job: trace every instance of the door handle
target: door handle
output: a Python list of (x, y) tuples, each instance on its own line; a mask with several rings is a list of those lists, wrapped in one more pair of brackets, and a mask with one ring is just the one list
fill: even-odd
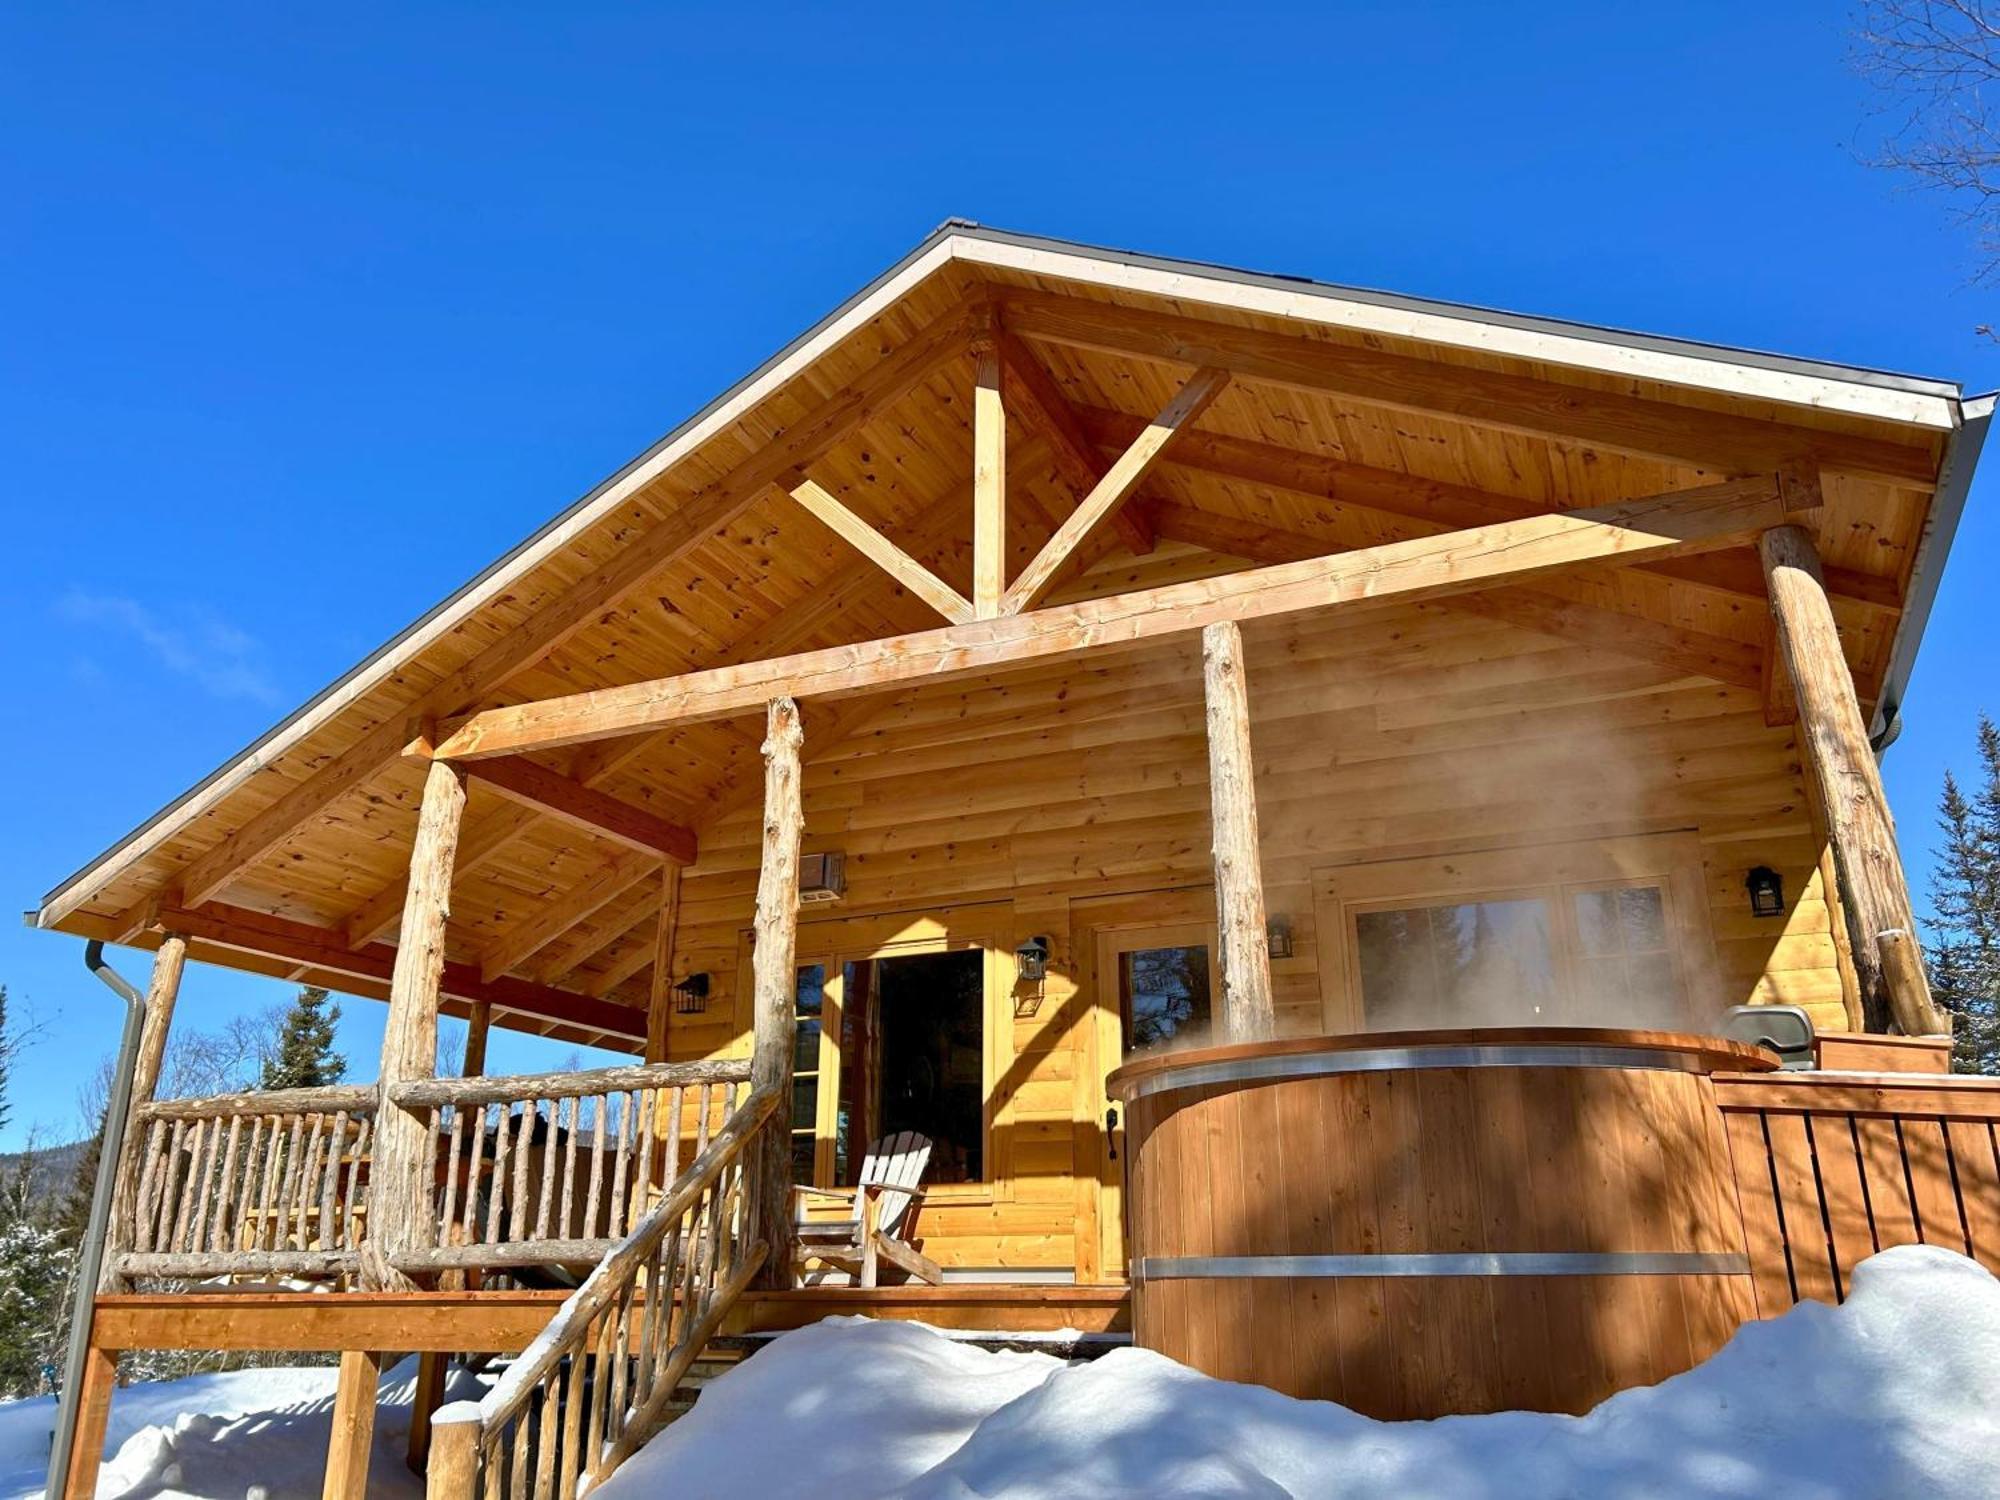
[(1115, 1105), (1105, 1109), (1105, 1125), (1109, 1159), (1117, 1160), (1116, 1134), (1119, 1122), (1119, 1114)]

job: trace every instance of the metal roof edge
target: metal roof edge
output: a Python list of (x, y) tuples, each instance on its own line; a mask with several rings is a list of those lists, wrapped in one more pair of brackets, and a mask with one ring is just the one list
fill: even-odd
[(2000, 396), (2000, 391), (1966, 398), (1960, 405), (1961, 424), (1945, 441), (1937, 487), (1913, 561), (1904, 608), (1891, 644), (1890, 657), (1870, 735), (1886, 749), (1900, 727), (1903, 699), (1941, 583), (1945, 564), (1968, 499), (1971, 481)]
[(1805, 358), (1704, 341), (1681, 338), (1324, 281), (1289, 274), (1256, 271), (1216, 263), (1113, 248), (999, 228), (970, 221), (949, 220), (940, 228), (989, 242), (1119, 262), (1171, 273), (1188, 272), (1239, 284), (1307, 294), (1469, 322), (1744, 365), (1947, 400), (1961, 400), (1960, 382), (1832, 361)]

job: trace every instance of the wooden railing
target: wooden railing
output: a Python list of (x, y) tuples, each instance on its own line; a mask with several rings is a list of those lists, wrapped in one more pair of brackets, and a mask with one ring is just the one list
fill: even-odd
[(763, 1133), (781, 1127), (781, 1093), (769, 1089), (749, 1096), (632, 1231), (600, 1264), (482, 1402), (448, 1406), (436, 1415), (428, 1471), (430, 1500), (576, 1500), (630, 1456), (650, 1435), (676, 1386), (766, 1258), (769, 1243), (757, 1223)]
[(133, 1204), (129, 1243), (110, 1246), (117, 1272), (127, 1277), (188, 1279), (232, 1274), (279, 1275), (334, 1274), (356, 1267), (364, 1220), (362, 1180), (377, 1101), (373, 1086), (338, 1086), (149, 1102), (136, 1109), (132, 1129), (140, 1138), (128, 1185)]
[(432, 1247), (397, 1252), (389, 1258), (403, 1272), (595, 1264), (634, 1228), (657, 1192), (679, 1176), (683, 1157), (695, 1159), (747, 1089), (747, 1060), (617, 1067), (569, 1073), (428, 1080), (395, 1085), (391, 1097), (402, 1107), (428, 1116), (431, 1159), (437, 1164)]
[(1716, 1095), (1727, 1128), (1760, 1316), (1774, 1316), (1802, 1300), (1841, 1301), (1850, 1290), (1853, 1268), (1868, 1256), (1899, 1244), (1933, 1244), (1970, 1256), (2000, 1274), (2000, 1079), (1956, 1075), (1805, 1073), (1716, 1077)]

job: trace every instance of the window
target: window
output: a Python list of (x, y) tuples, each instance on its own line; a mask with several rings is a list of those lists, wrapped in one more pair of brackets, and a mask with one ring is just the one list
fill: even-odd
[(1131, 1057), (1173, 1046), (1197, 1045), (1208, 1039), (1211, 1023), (1210, 952), (1205, 944), (1124, 950), (1118, 954), (1124, 1056)]
[(1323, 992), (1328, 1030), (1536, 1024), (1681, 1027), (1705, 1012), (1713, 988), (1700, 849), (1691, 835), (1657, 835), (1353, 866), (1320, 873), (1316, 901)]
[(802, 966), (797, 970), (795, 1000), (795, 1047), (791, 1121), (792, 1171), (795, 1182), (810, 1183), (816, 1180), (817, 1132), (826, 972), (824, 964)]
[(1473, 1024), (1489, 1012), (1504, 1010), (1509, 1018), (1552, 1012), (1557, 996), (1556, 962), (1549, 903), (1536, 899), (1501, 899), (1477, 902), (1358, 912), (1354, 917), (1363, 1006), (1371, 1027), (1407, 1028)]

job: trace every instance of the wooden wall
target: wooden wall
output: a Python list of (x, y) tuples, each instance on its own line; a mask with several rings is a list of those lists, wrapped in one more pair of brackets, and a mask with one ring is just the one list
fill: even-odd
[[(1273, 963), (1282, 1029), (1319, 1030), (1322, 1006), (1313, 930), (1313, 871), (1345, 862), (1636, 833), (1687, 831), (1699, 839), (1718, 982), (1712, 1005), (1774, 1001), (1804, 1005), (1823, 1029), (1845, 1027), (1849, 1000), (1792, 730), (1766, 727), (1759, 694), (1438, 606), (1335, 613), (1246, 630), (1268, 908), (1293, 924), (1294, 957)], [(1054, 971), (1036, 1008), (1000, 1014), (993, 1157), (1015, 1173), (1003, 1195), (926, 1211), (928, 1249), (948, 1266), (1029, 1266), (1099, 1275), (1092, 1223), (1101, 1073), (1087, 990), (1088, 928), (1118, 895), (1139, 911), (1204, 910), (1210, 871), (1198, 640), (1016, 674), (963, 690), (914, 692), (884, 703), (843, 741), (818, 744), (808, 710), (805, 848), (844, 850), (849, 891), (839, 906), (803, 912), (802, 952), (816, 923), (947, 907), (983, 913), (1007, 963), (1012, 943), (1039, 932), (1056, 938)], [(684, 879), (675, 970), (715, 976), (707, 1015), (675, 1018), (669, 1041), (675, 1058), (747, 1051), (749, 1020), (738, 978), (756, 879), (758, 811), (750, 807), (705, 834), (700, 861)], [(1783, 873), (1789, 909), (1781, 920), (1750, 917), (1743, 877), (1761, 863)], [(1131, 588), (1179, 565), (1170, 549), (1106, 582)]]

